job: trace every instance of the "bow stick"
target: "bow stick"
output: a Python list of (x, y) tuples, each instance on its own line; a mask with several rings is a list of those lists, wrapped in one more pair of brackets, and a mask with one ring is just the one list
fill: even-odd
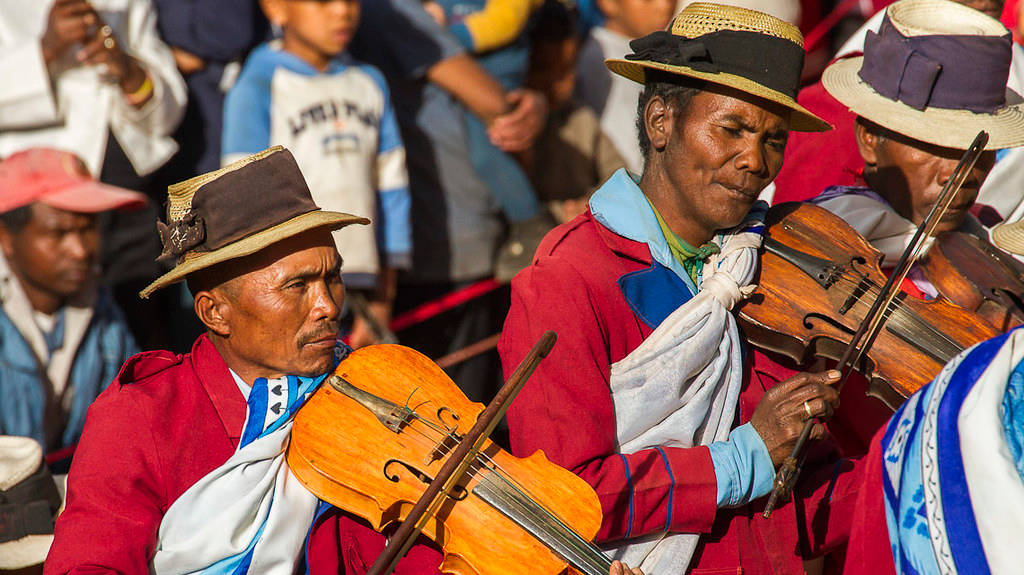
[[(927, 216), (918, 227), (910, 243), (901, 255), (893, 272), (889, 277), (843, 353), (837, 366), (843, 375), (836, 386), (839, 391), (847, 379), (879, 334), (887, 318), (891, 303), (899, 292), (903, 281), (921, 254), (927, 241), (934, 236), (935, 230), (982, 154), (989, 138), (985, 131), (980, 131), (963, 155)], [(788, 498), (795, 484), (806, 454), (806, 447), (816, 418), (806, 420), (792, 452), (785, 460), (777, 473), (772, 491), (762, 516), (767, 519), (778, 503)]]
[(463, 438), (388, 542), (386, 547), (368, 571), (368, 575), (388, 575), (411, 547), (428, 520), (432, 517), (451, 491), (464, 477), (469, 467), (475, 460), (484, 442), (504, 415), (511, 403), (539, 363), (551, 351), (556, 339), (555, 331), (548, 330), (540, 338), (497, 394)]

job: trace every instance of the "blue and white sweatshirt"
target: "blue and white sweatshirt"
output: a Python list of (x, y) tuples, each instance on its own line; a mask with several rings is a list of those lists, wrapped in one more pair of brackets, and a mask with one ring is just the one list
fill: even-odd
[(283, 145), (292, 152), (307, 181), (314, 201), (323, 209), (371, 217), (372, 226), (349, 226), (334, 233), (336, 245), (344, 260), (345, 283), (354, 288), (373, 288), (381, 260), (391, 267), (408, 268), (411, 261), (410, 199), (404, 149), (384, 78), (376, 68), (356, 61), (346, 54), (338, 55), (323, 73), (281, 48), (279, 41), (262, 44), (249, 55), (238, 80), (225, 99), (222, 159), (225, 164), (275, 145)]

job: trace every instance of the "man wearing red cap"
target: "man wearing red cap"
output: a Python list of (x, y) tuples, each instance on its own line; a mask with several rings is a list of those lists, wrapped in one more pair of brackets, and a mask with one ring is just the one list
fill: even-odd
[(138, 351), (121, 313), (107, 293), (97, 290), (93, 282), (99, 245), (98, 212), (143, 206), (147, 200), (142, 194), (98, 183), (89, 176), (83, 162), (71, 153), (49, 149), (32, 149), (14, 154), (0, 164), (0, 304), (0, 398), (0, 433), (33, 437), (51, 451), (78, 443), (88, 406), (116, 374), (123, 361)]

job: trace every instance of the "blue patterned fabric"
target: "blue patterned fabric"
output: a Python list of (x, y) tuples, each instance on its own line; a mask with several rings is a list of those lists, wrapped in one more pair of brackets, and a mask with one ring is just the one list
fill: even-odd
[[(950, 362), (931, 384), (911, 397), (891, 419), (882, 438), (883, 460), (883, 485), (888, 527), (896, 571), (911, 574), (956, 573), (986, 574), (1002, 572), (992, 567), (1017, 551), (998, 541), (999, 529), (981, 525), (990, 517), (1012, 510), (994, 510), (985, 496), (996, 490), (995, 499), (1005, 498), (1007, 506), (1018, 500), (1024, 486), (1021, 447), (1024, 436), (1024, 361), (1020, 350), (1024, 332), (1018, 330), (974, 346)], [(1011, 457), (1001, 463), (1002, 445), (992, 445), (993, 455), (986, 453), (972, 464), (970, 449), (963, 444), (997, 418), (1003, 436), (993, 443), (1003, 443)], [(986, 403), (985, 394), (997, 393), (998, 402)], [(1016, 469), (1016, 477), (1004, 471), (1009, 465)]]

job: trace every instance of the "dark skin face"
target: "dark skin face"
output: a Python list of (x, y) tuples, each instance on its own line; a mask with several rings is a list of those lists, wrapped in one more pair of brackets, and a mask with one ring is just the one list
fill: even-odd
[(352, 39), (359, 21), (360, 11), (360, 0), (262, 0), (261, 5), (269, 20), (284, 30), (282, 40), (283, 48), (304, 60), (316, 69), (324, 70), (332, 58), (344, 51)]
[[(868, 185), (887, 200), (896, 212), (917, 225), (924, 221), (956, 167), (964, 151), (924, 143), (890, 131), (857, 122), (856, 133), (860, 153), (865, 162), (864, 178)], [(995, 151), (985, 151), (977, 163), (936, 229), (937, 233), (955, 230), (960, 226), (977, 197), (981, 186), (995, 162)]]
[[(749, 211), (761, 190), (771, 182), (781, 168), (788, 131), (788, 115), (782, 107), (728, 88), (711, 86), (694, 96), (687, 110), (681, 116), (661, 98), (652, 98), (645, 107), (643, 123), (651, 143), (640, 187), (675, 233), (694, 246), (710, 241), (716, 231), (737, 226)], [(776, 468), (790, 454), (808, 417), (828, 417), (838, 405), (839, 395), (832, 385), (838, 380), (838, 371), (818, 373), (801, 373), (781, 383), (764, 395), (752, 414), (751, 423), (764, 442)], [(824, 427), (819, 423), (812, 427), (811, 439), (819, 439), (825, 435)]]
[(212, 341), (230, 368), (250, 385), (257, 377), (275, 378), (285, 375), (318, 376), (331, 367), (344, 293), (340, 272), (341, 260), (329, 231), (313, 230), (279, 242), (253, 255), (224, 263), (209, 271), (216, 276), (202, 283), (213, 286), (195, 293), (195, 311), (207, 328)]
[(0, 246), (34, 309), (52, 315), (72, 296), (80, 292), (93, 277), (99, 246), (99, 235), (94, 214), (86, 214), (66, 211), (37, 202), (31, 207), (32, 216), (21, 230), (14, 232), (0, 224)]
[(653, 97), (645, 107), (643, 123), (651, 143), (640, 187), (675, 233), (692, 245), (698, 246), (710, 240), (717, 231), (739, 225), (761, 192), (775, 177), (781, 168), (788, 134), (788, 116), (780, 106), (725, 87), (710, 87), (694, 96), (684, 114), (678, 114), (673, 106), (660, 97)]

